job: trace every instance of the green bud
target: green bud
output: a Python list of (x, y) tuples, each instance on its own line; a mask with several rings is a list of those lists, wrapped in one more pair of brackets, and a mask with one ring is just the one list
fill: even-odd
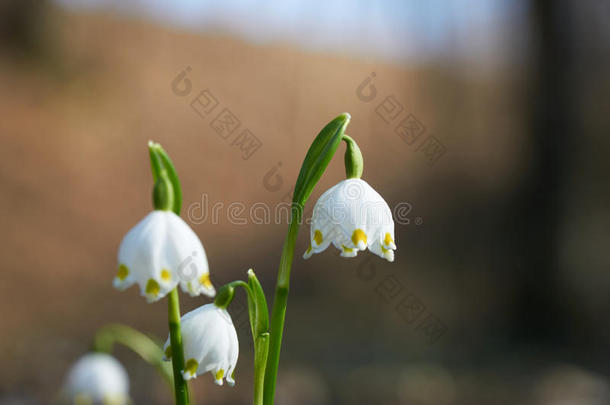
[(226, 309), (233, 299), (235, 291), (234, 287), (230, 284), (226, 284), (219, 289), (216, 295), (214, 302), (215, 305), (220, 308)]
[(165, 170), (162, 170), (159, 174), (159, 176), (154, 185), (153, 190), (153, 205), (155, 210), (162, 210), (167, 211), (171, 210), (174, 205), (174, 192), (172, 184)]
[(354, 140), (350, 137), (348, 135), (344, 134), (342, 138), (346, 143), (346, 148), (344, 161), (345, 161), (346, 178), (361, 178), (363, 171), (363, 158), (360, 149)]
[[(148, 145), (153, 179), (155, 186), (165, 170), (165, 175), (171, 184), (172, 188), (172, 205), (168, 208), (157, 208), (155, 194), (153, 194), (153, 200), (156, 209), (164, 209), (171, 210), (178, 215), (180, 215), (182, 200), (181, 186), (173, 163), (160, 144), (149, 141)], [(159, 189), (159, 193), (161, 193), (163, 205), (165, 204), (165, 200), (163, 200), (165, 191)], [(163, 185), (159, 187), (166, 187)]]

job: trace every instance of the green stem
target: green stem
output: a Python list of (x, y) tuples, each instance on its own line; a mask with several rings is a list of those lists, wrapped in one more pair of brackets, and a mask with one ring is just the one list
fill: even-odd
[(98, 330), (94, 338), (93, 349), (99, 352), (111, 353), (115, 343), (119, 343), (127, 347), (139, 355), (145, 361), (157, 369), (159, 373), (172, 388), (173, 384), (172, 372), (168, 363), (163, 361), (163, 352), (160, 346), (149, 337), (134, 329), (128, 326), (119, 324), (111, 324), (103, 327)]
[(291, 221), (287, 235), (284, 244), (280, 263), (270, 324), (270, 338), (269, 351), (265, 375), (264, 388), (264, 405), (273, 405), (274, 399), (277, 376), (285, 318), (289, 288), (291, 267), (292, 265), (296, 240), (302, 216), (302, 206), (297, 206), (292, 212)]
[(254, 374), (254, 405), (264, 405), (264, 387), (266, 363), (267, 362), (269, 347), (269, 333), (264, 333), (253, 339), (255, 340), (254, 347), (255, 351)]
[[(171, 160), (160, 144), (152, 142), (148, 143), (152, 174), (155, 185), (153, 191), (153, 201), (155, 209), (172, 210), (176, 215), (180, 215), (182, 196), (180, 184), (175, 168)], [(178, 291), (176, 286), (168, 295), (168, 317), (174, 379), (175, 405), (189, 405), (189, 395), (187, 383), (183, 379), (182, 372), (185, 364), (183, 346), (180, 325), (181, 318)]]
[(348, 148), (348, 152), (346, 156), (346, 168), (348, 176), (353, 175), (357, 177), (362, 171), (362, 160), (360, 152), (352, 138), (344, 136), (345, 130), (351, 118), (348, 113), (342, 113), (323, 128), (313, 141), (306, 155), (300, 170), (294, 190), (291, 220), (282, 251), (270, 324), (270, 339), (264, 386), (264, 405), (270, 405), (274, 403), (275, 388), (276, 384), (289, 288), (291, 267), (293, 259), (296, 240), (303, 213), (303, 208), (313, 189), (323, 174), (335, 153), (342, 139), (346, 141)]
[(178, 291), (176, 286), (168, 295), (168, 314), (172, 359), (172, 363), (174, 378), (174, 383), (175, 401), (176, 405), (189, 405), (189, 394), (187, 384), (182, 375), (182, 371), (184, 368), (184, 355), (180, 324), (180, 308)]
[[(236, 280), (221, 287), (218, 291), (214, 303), (217, 307), (226, 309), (231, 303), (234, 297), (234, 291), (235, 287), (243, 287), (247, 294), (250, 321), (252, 330), (252, 336), (254, 348), (254, 405), (262, 405), (263, 401), (265, 372), (269, 343), (268, 325), (260, 321), (259, 316), (259, 311), (267, 311), (266, 301), (262, 302), (258, 302), (257, 297), (257, 290), (253, 288), (250, 284), (240, 280)], [(248, 277), (255, 277), (251, 269)], [(255, 287), (260, 285), (257, 280)], [(263, 306), (263, 308), (258, 307)]]

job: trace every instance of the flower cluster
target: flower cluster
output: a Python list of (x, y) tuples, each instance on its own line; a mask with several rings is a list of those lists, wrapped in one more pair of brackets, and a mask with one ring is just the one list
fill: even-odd
[[(236, 280), (220, 288), (214, 303), (204, 305), (180, 317), (177, 286), (192, 296), (205, 295), (213, 298), (217, 292), (210, 281), (207, 257), (201, 241), (189, 226), (179, 216), (182, 197), (179, 181), (171, 160), (159, 145), (151, 142), (149, 148), (154, 181), (153, 202), (155, 209), (132, 228), (123, 238), (118, 251), (118, 270), (112, 284), (123, 291), (136, 283), (147, 302), (155, 302), (168, 295), (170, 334), (163, 348), (166, 360), (173, 359), (176, 404), (188, 404), (188, 389), (185, 382), (205, 373), (211, 373), (216, 384), (223, 385), (224, 380), (232, 387), (235, 383), (234, 372), (239, 354), (239, 345), (236, 331), (226, 307), (232, 302), (235, 287), (243, 287), (247, 293), (249, 314), (255, 350), (254, 381), (255, 403), (272, 403), (280, 351), (287, 295), (277, 294), (270, 322), (267, 303), (263, 289), (252, 271), (248, 271), (248, 282)], [(329, 123), (315, 139), (306, 156), (295, 186), (293, 204), (304, 205), (341, 142), (346, 141), (345, 165), (347, 178), (325, 192), (315, 204), (310, 233), (310, 245), (304, 255), (306, 259), (325, 250), (332, 243), (344, 257), (355, 257), (359, 251), (369, 250), (392, 263), (396, 248), (392, 213), (387, 203), (368, 183), (360, 179), (363, 169), (362, 155), (356, 142), (344, 133), (351, 116), (345, 112)], [(122, 366), (109, 355), (91, 354), (80, 360), (69, 373), (65, 390), (66, 398), (75, 403), (105, 403), (122, 404), (128, 401), (128, 381)], [(288, 291), (290, 269), (299, 223), (295, 220), (290, 224), (278, 276), (278, 291)], [(166, 376), (165, 368), (157, 361), (162, 354), (152, 341), (155, 363)], [(301, 220), (302, 210), (296, 210), (292, 218)]]

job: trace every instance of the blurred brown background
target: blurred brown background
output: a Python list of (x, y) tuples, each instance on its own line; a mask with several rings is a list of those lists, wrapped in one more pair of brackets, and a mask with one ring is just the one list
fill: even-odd
[[(394, 264), (367, 253), (346, 261), (332, 249), (303, 262), (309, 228), (302, 227), (293, 272), (277, 398), (277, 404), (610, 404), (608, 299), (610, 288), (608, 168), (610, 4), (605, 1), (477, 1), (465, 7), (456, 2), (380, 2), (376, 13), (368, 13), (362, 2), (287, 2), (303, 31), (266, 23), (280, 1), (258, 6), (238, 1), (228, 2), (228, 11), (189, 9), (189, 1), (174, 4), (189, 24), (181, 25), (144, 10), (162, 10), (157, 2), (137, 2), (133, 9), (115, 2), (3, 1), (0, 5), (0, 148), (1, 275), (0, 404), (51, 404), (69, 365), (88, 349), (96, 329), (109, 322), (122, 322), (163, 338), (167, 335), (165, 302), (147, 305), (135, 287), (122, 294), (112, 288), (117, 249), (123, 234), (151, 209), (151, 185), (146, 141), (160, 141), (176, 163), (184, 193), (183, 215), (204, 242), (216, 286), (244, 275), (253, 266), (270, 297), (287, 223), (258, 223), (248, 212), (257, 202), (273, 205), (288, 199), (307, 147), (324, 124), (345, 110), (353, 116), (347, 132), (358, 141), (365, 157), (365, 177), (401, 214), (396, 226), (398, 250)], [(190, 384), (200, 404), (250, 403), (252, 354), (249, 331), (236, 309), (241, 349), (236, 388), (216, 387), (207, 375)], [(154, 371), (126, 349), (114, 352), (129, 371), (135, 404), (169, 404), (170, 394)], [(226, 107), (241, 123), (226, 140), (213, 129), (214, 118)], [(309, 201), (343, 178), (342, 157), (337, 155)], [(190, 103), (205, 89), (219, 104), (209, 115), (199, 116)], [(260, 148), (244, 151), (235, 140), (246, 127), (259, 140)], [(182, 298), (183, 311), (202, 305), (205, 299)], [(230, 23), (240, 16), (250, 23), (240, 32)], [(231, 214), (229, 207), (237, 201), (247, 210)], [(175, 78), (188, 67), (189, 85)], [(250, 38), (258, 30), (278, 39)], [(412, 23), (419, 31), (391, 31)], [(379, 27), (387, 28), (390, 41), (379, 35)], [(218, 221), (212, 218), (212, 205), (219, 207)], [(464, 16), (477, 15), (474, 25)]]

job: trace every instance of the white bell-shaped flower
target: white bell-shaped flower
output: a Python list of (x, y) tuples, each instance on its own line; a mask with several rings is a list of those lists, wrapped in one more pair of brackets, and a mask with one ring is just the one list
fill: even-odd
[(209, 271), (207, 259), (204, 249), (198, 237), (188, 225), (177, 215), (170, 211), (155, 210), (149, 214), (127, 233), (120, 245), (118, 256), (118, 271), (113, 282), (114, 286), (119, 289), (125, 289), (136, 283), (140, 286), (141, 294), (147, 298), (148, 302), (154, 302), (164, 297), (179, 284), (183, 290), (193, 297), (202, 293), (211, 297), (215, 295), (215, 290), (209, 278)]
[[(235, 384), (233, 372), (237, 363), (239, 351), (239, 345), (235, 328), (228, 312), (212, 303), (204, 305), (184, 315), (181, 319), (181, 326), (185, 363), (185, 367), (182, 371), (183, 379), (189, 380), (207, 372), (211, 372), (217, 385), (223, 385), (223, 376), (231, 387)], [(166, 360), (172, 356), (169, 337), (164, 346)]]
[(358, 250), (364, 250), (368, 247), (370, 251), (391, 262), (394, 260), (394, 251), (396, 247), (394, 240), (394, 224), (391, 211), (388, 205), (380, 195), (367, 183), (360, 179), (352, 178), (342, 181), (325, 192), (316, 203), (313, 211), (310, 236), (311, 240), (310, 245), (304, 255), (305, 259), (326, 249), (331, 243), (340, 250), (343, 257), (356, 257)]
[(130, 403), (129, 394), (129, 382), (127, 374), (122, 365), (113, 357), (107, 354), (101, 353), (89, 353), (78, 360), (68, 372), (61, 394), (62, 402), (68, 404), (92, 404), (125, 405)]

